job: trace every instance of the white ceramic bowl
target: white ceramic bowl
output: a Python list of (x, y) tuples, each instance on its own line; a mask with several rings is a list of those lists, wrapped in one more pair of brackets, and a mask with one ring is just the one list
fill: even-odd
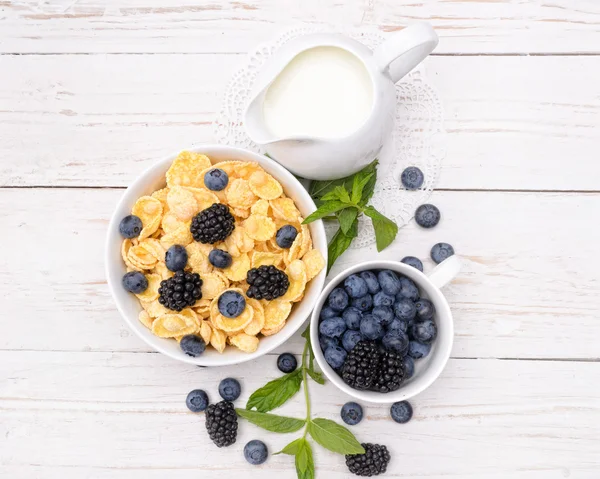
[[(120, 200), (110, 221), (105, 250), (105, 266), (109, 288), (119, 311), (127, 324), (140, 338), (152, 348), (174, 359), (188, 363), (205, 366), (219, 366), (237, 364), (255, 359), (269, 352), (285, 342), (289, 338), (301, 327), (314, 307), (324, 284), (326, 274), (324, 270), (308, 284), (303, 300), (296, 303), (283, 329), (273, 336), (261, 337), (258, 349), (253, 353), (246, 353), (228, 346), (223, 354), (209, 347), (201, 357), (193, 358), (183, 353), (175, 340), (156, 337), (138, 321), (138, 317), (141, 307), (136, 297), (123, 289), (120, 281), (127, 270), (121, 256), (120, 250), (123, 239), (118, 232), (119, 223), (123, 217), (129, 214), (134, 203), (141, 196), (150, 194), (165, 185), (165, 174), (178, 152), (159, 161), (139, 176), (126, 191)], [(215, 163), (227, 160), (252, 161), (259, 163), (263, 168), (281, 183), (286, 194), (294, 200), (302, 215), (306, 217), (316, 209), (315, 205), (307, 191), (293, 175), (280, 165), (267, 157), (245, 150), (227, 146), (206, 145), (187, 149), (205, 154)], [(314, 247), (320, 250), (327, 261), (327, 242), (322, 221), (316, 221), (309, 225)]]
[[(460, 271), (460, 261), (456, 256), (452, 256), (436, 267), (428, 277), (416, 269), (403, 263), (391, 261), (371, 261), (358, 264), (345, 270), (332, 279), (320, 295), (312, 315), (310, 329), (311, 341), (316, 360), (324, 374), (342, 391), (359, 400), (374, 403), (391, 403), (408, 399), (421, 392), (431, 385), (440, 374), (444, 368), (450, 355), (453, 342), (453, 320), (449, 306), (440, 288), (454, 277)], [(320, 312), (330, 292), (342, 283), (345, 278), (351, 274), (367, 270), (378, 270), (389, 269), (408, 277), (414, 281), (420, 289), (422, 296), (432, 300), (436, 309), (436, 314), (435, 318), (438, 329), (438, 335), (428, 356), (415, 361), (415, 374), (396, 391), (384, 394), (372, 391), (359, 391), (348, 386), (326, 361), (319, 344), (318, 333)]]

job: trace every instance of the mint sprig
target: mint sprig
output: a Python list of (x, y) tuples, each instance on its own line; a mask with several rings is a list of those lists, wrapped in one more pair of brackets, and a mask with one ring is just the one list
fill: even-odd
[(357, 235), (359, 214), (364, 214), (371, 219), (375, 233), (377, 250), (381, 251), (391, 244), (397, 235), (398, 227), (395, 223), (368, 204), (373, 194), (377, 177), (377, 167), (378, 161), (374, 159), (372, 163), (353, 175), (336, 180), (326, 181), (312, 181), (309, 192), (318, 206), (317, 210), (310, 215), (304, 220), (304, 225), (320, 219), (334, 220), (339, 223), (340, 228), (331, 240), (328, 249), (328, 272), (339, 256), (350, 246), (352, 241)]
[[(312, 350), (308, 327), (302, 335), (306, 340), (299, 369), (270, 382), (252, 394), (245, 409), (236, 409), (237, 415), (266, 430), (281, 433), (289, 433), (297, 431), (304, 427), (303, 435), (288, 444), (280, 451), (274, 454), (287, 454), (295, 457), (295, 465), (298, 479), (315, 479), (315, 467), (310, 438), (323, 447), (333, 452), (341, 454), (363, 454), (365, 451), (353, 434), (345, 427), (331, 420), (323, 418), (312, 418), (308, 387), (309, 377), (319, 384), (324, 384), (324, 379), (321, 373), (314, 369), (314, 354)], [(300, 419), (265, 412), (280, 406), (293, 397), (299, 389), (301, 383), (303, 387), (306, 406), (306, 418)]]

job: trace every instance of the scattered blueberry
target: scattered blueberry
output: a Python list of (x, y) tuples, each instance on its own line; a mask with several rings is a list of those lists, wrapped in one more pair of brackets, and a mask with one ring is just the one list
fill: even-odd
[(334, 338), (339, 338), (346, 330), (346, 324), (344, 320), (340, 317), (334, 317), (322, 321), (319, 325), (319, 331), (322, 335)]
[[(406, 277), (401, 277), (400, 280), (401, 288), (398, 294), (415, 302), (419, 297), (419, 291), (415, 283), (410, 279)], [(398, 296), (395, 297), (398, 299)]]
[(418, 207), (415, 213), (415, 220), (418, 225), (424, 228), (431, 228), (435, 226), (439, 223), (441, 216), (439, 209), (435, 206), (431, 204), (423, 204)]
[(346, 291), (351, 298), (356, 298), (364, 296), (369, 293), (366, 281), (359, 276), (354, 274), (347, 277), (344, 282), (344, 287)]
[(370, 310), (373, 306), (373, 297), (369, 294), (356, 298), (353, 298), (351, 302), (352, 306), (364, 312)]
[(346, 359), (347, 353), (343, 348), (335, 346), (327, 348), (324, 353), (325, 359), (330, 366), (334, 369), (338, 369), (342, 367)]
[(363, 416), (363, 412), (362, 408), (358, 403), (354, 402), (346, 402), (341, 409), (341, 417), (344, 422), (349, 425), (356, 425), (362, 420)]
[(432, 247), (431, 252), (431, 256), (432, 260), (438, 264), (454, 254), (454, 249), (450, 244), (446, 243), (437, 243)]
[(128, 215), (122, 219), (119, 225), (119, 231), (122, 236), (129, 239), (133, 238), (138, 237), (140, 233), (143, 228), (142, 222), (140, 218), (134, 215)]
[(338, 287), (333, 290), (330, 294), (328, 298), (328, 303), (330, 308), (336, 311), (342, 312), (348, 305), (349, 301), (348, 296), (346, 292), (343, 288)]
[(360, 322), (362, 318), (362, 314), (360, 310), (352, 306), (350, 306), (343, 311), (342, 318), (345, 320), (347, 328), (353, 330), (358, 330), (360, 326)]
[(267, 447), (263, 441), (257, 440), (251, 440), (245, 445), (244, 450), (244, 456), (248, 463), (255, 465), (259, 465), (264, 463), (267, 459), (268, 455), (268, 451)]
[(424, 175), (422, 171), (417, 167), (412, 166), (405, 168), (401, 175), (401, 181), (405, 188), (409, 190), (416, 190), (420, 188), (423, 184), (424, 180)]
[(326, 336), (320, 335), (319, 337), (319, 341), (322, 351), (325, 351), (327, 348), (332, 347), (339, 347), (340, 345), (339, 340), (335, 338), (333, 338)]
[(224, 316), (228, 318), (233, 318), (237, 317), (242, 314), (245, 308), (246, 304), (245, 299), (243, 295), (235, 291), (226, 291), (218, 298), (218, 309), (220, 313)]
[(407, 355), (403, 358), (404, 379), (407, 380), (411, 378), (414, 374), (414, 366), (415, 368), (414, 360), (411, 356)]
[(425, 358), (429, 353), (431, 349), (431, 344), (427, 345), (416, 341), (410, 341), (409, 346), (408, 355), (415, 359)]
[(293, 243), (297, 236), (298, 232), (294, 226), (290, 225), (285, 225), (279, 229), (276, 234), (276, 241), (277, 245), (281, 248), (287, 249), (291, 247)]
[(293, 354), (289, 353), (284, 353), (279, 356), (277, 361), (277, 365), (280, 371), (284, 373), (290, 373), (296, 370), (297, 366), (297, 359)]
[(399, 331), (394, 332), (390, 332), (386, 333), (382, 340), (382, 343), (385, 349), (398, 353), (402, 356), (405, 356), (407, 352), (409, 344), (409, 339), (405, 332)]
[(392, 306), (393, 305), (395, 301), (395, 297), (387, 294), (382, 291), (381, 291), (377, 293), (376, 293), (373, 298), (373, 303), (375, 307), (383, 306), (388, 307)]
[(430, 319), (422, 321), (418, 321), (411, 324), (409, 329), (412, 339), (425, 344), (430, 344), (436, 339), (437, 335), (437, 327), (434, 321)]
[(424, 298), (420, 298), (415, 304), (417, 312), (417, 320), (423, 320), (432, 319), (435, 313), (435, 308), (433, 304), (430, 300)]
[(188, 259), (188, 255), (186, 250), (184, 246), (178, 245), (172, 245), (167, 251), (165, 257), (165, 262), (166, 266), (170, 271), (175, 272), (180, 271), (184, 269), (187, 263)]
[(401, 401), (393, 404), (390, 409), (391, 416), (394, 421), (398, 423), (403, 424), (409, 422), (413, 415), (413, 409), (410, 403), (406, 401)]
[(205, 342), (199, 337), (193, 334), (183, 336), (179, 344), (184, 353), (192, 357), (197, 357), (201, 355), (205, 350), (206, 346)]
[(380, 324), (385, 327), (389, 325), (393, 321), (394, 317), (394, 313), (391, 307), (380, 306), (374, 307), (371, 313)]
[(140, 272), (136, 271), (132, 271), (125, 274), (122, 279), (122, 284), (124, 288), (129, 292), (137, 294), (141, 294), (147, 289), (148, 285), (148, 281), (146, 277)]
[(338, 316), (339, 312), (332, 309), (333, 308), (327, 307), (325, 307), (321, 310), (319, 318), (322, 320), (337, 316)]
[(210, 263), (215, 267), (221, 269), (225, 269), (230, 267), (232, 263), (232, 258), (230, 254), (226, 251), (219, 249), (214, 249), (209, 252), (208, 258)]
[(420, 259), (417, 258), (413, 256), (406, 256), (400, 261), (403, 263), (413, 267), (422, 272), (423, 272), (423, 264)]
[(365, 339), (373, 340), (377, 340), (382, 338), (384, 334), (384, 330), (382, 326), (372, 315), (368, 314), (363, 317), (360, 326), (360, 331), (362, 335)]
[(206, 187), (210, 190), (215, 191), (221, 191), (227, 186), (228, 182), (228, 177), (227, 173), (223, 170), (218, 168), (213, 168), (207, 172), (204, 176), (204, 183)]
[(377, 293), (381, 289), (376, 275), (371, 271), (362, 271), (359, 275), (367, 284), (368, 291), (371, 295)]
[(400, 282), (396, 273), (390, 270), (384, 270), (379, 272), (378, 277), (379, 283), (383, 292), (391, 296), (395, 296), (399, 292), (401, 287)]
[(227, 378), (220, 381), (218, 389), (219, 393), (224, 400), (228, 401), (232, 401), (237, 400), (241, 393), (241, 388), (240, 384), (236, 379), (232, 378)]
[(394, 312), (397, 318), (401, 320), (410, 321), (414, 319), (416, 315), (416, 307), (413, 301), (407, 298), (402, 298), (394, 304)]
[(408, 329), (408, 321), (402, 320), (396, 318), (388, 325), (387, 330), (388, 334), (394, 334), (398, 332), (406, 333)]
[(208, 407), (209, 401), (208, 397), (205, 391), (199, 389), (195, 389), (188, 394), (186, 398), (186, 404), (189, 410), (193, 412), (199, 412), (203, 411)]
[(342, 345), (345, 350), (349, 353), (355, 347), (357, 343), (363, 340), (363, 335), (358, 331), (352, 330), (348, 330), (343, 334), (342, 341)]

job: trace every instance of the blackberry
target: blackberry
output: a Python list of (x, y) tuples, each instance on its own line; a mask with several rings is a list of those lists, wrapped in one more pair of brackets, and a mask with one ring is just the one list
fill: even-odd
[(399, 389), (404, 377), (404, 366), (402, 358), (399, 354), (391, 351), (386, 351), (381, 356), (379, 370), (371, 389), (381, 393), (387, 393)]
[(194, 240), (198, 241), (205, 244), (213, 244), (219, 241), (225, 240), (233, 231), (235, 227), (235, 221), (227, 206), (223, 204), (216, 203), (211, 206), (203, 210), (193, 218), (190, 228)]
[(366, 390), (370, 389), (377, 379), (380, 360), (380, 355), (377, 345), (375, 341), (360, 341), (352, 350), (348, 355), (341, 369), (341, 375), (344, 382), (354, 389), (361, 390)]
[(203, 282), (198, 273), (187, 273), (183, 271), (177, 271), (174, 276), (161, 282), (159, 289), (159, 303), (167, 308), (178, 312), (189, 306), (193, 306), (197, 300), (202, 298), (201, 289)]
[(257, 268), (249, 269), (246, 280), (250, 286), (245, 294), (250, 298), (259, 299), (273, 300), (284, 295), (287, 291), (290, 285), (289, 280), (286, 274), (272, 265), (268, 266), (264, 265)]
[(350, 472), (356, 475), (369, 477), (386, 472), (387, 466), (391, 458), (387, 446), (369, 443), (363, 443), (362, 445), (365, 450), (365, 454), (360, 454), (346, 455), (346, 464)]
[(210, 439), (214, 442), (217, 447), (226, 447), (236, 443), (238, 425), (237, 416), (232, 402), (224, 400), (216, 404), (209, 405), (206, 410), (206, 419), (205, 423)]

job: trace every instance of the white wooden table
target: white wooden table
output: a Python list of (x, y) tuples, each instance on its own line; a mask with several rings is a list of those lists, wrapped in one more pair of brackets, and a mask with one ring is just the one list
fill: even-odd
[[(237, 445), (220, 451), (207, 440), (202, 415), (193, 415), (183, 406), (186, 393), (196, 387), (206, 388), (215, 399), (217, 381), (228, 374), (242, 379), (243, 399), (277, 373), (274, 354), (236, 368), (207, 370), (176, 363), (150, 350), (126, 328), (115, 309), (105, 282), (102, 254), (108, 218), (123, 189), (142, 169), (167, 153), (186, 146), (212, 140), (211, 122), (219, 106), (219, 93), (247, 50), (292, 22), (338, 22), (371, 25), (389, 33), (417, 20), (431, 21), (442, 38), (438, 50), (427, 62), (428, 74), (440, 92), (447, 114), (448, 152), (433, 200), (443, 211), (444, 221), (431, 232), (409, 225), (400, 231), (396, 244), (380, 256), (398, 259), (410, 253), (425, 259), (433, 242), (448, 241), (464, 259), (465, 270), (446, 291), (457, 322), (455, 346), (447, 368), (435, 385), (414, 400), (415, 419), (403, 427), (390, 421), (387, 407), (367, 406), (367, 419), (353, 430), (360, 440), (386, 443), (394, 456), (387, 477), (460, 478), (594, 479), (600, 477), (600, 226), (600, 3), (596, 0), (249, 0), (245, 1), (161, 0), (0, 0), (0, 282), (0, 478), (224, 478), (296, 478), (291, 457), (273, 455), (263, 467), (249, 467), (240, 452), (247, 439), (263, 438), (273, 452), (291, 440), (288, 436), (269, 434), (243, 422)], [(311, 388), (315, 415), (336, 419), (346, 398), (330, 384)], [(341, 457), (316, 448), (317, 478), (348, 478)], [(288, 415), (303, 415), (305, 405), (300, 397), (281, 409)], [(279, 351), (301, 352), (302, 339), (297, 337)], [(347, 254), (337, 268), (353, 262)]]

